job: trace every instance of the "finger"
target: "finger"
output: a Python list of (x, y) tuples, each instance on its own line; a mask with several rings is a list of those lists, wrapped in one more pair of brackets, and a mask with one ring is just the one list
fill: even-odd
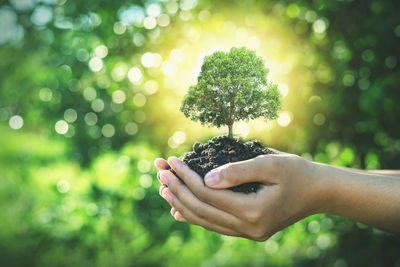
[(175, 220), (183, 222), (187, 222), (187, 221), (179, 211), (176, 211), (176, 213), (174, 215)]
[(167, 171), (165, 170), (159, 170), (157, 173), (157, 177), (159, 182), (160, 182), (161, 185), (165, 185), (161, 179), (161, 176), (162, 172)]
[(229, 163), (219, 167), (212, 170), (206, 174), (204, 179), (205, 183), (208, 187), (220, 189), (224, 188), (228, 188), (242, 184), (250, 182), (260, 182), (259, 180), (263, 178), (257, 173), (255, 166), (257, 167), (254, 159), (250, 159), (244, 161)]
[(231, 163), (229, 163), (214, 169), (207, 173), (205, 177), (205, 182), (208, 187), (219, 189), (228, 188), (246, 183), (255, 182), (259, 182), (263, 184), (272, 184), (267, 175), (266, 172), (270, 172), (270, 167), (274, 168), (273, 163), (274, 157), (263, 155), (252, 159)]
[(174, 196), (169, 187), (162, 192), (164, 193), (163, 197), (168, 201), (170, 205), (175, 207), (186, 221), (191, 224), (198, 225), (206, 229), (207, 230), (217, 232), (225, 235), (234, 236), (238, 236), (242, 237), (242, 234), (231, 229), (224, 227), (203, 219), (199, 217), (184, 205), (182, 203), (178, 198)]
[(157, 177), (160, 183), (162, 184), (160, 180), (160, 174), (163, 170), (167, 170), (171, 169), (171, 168), (166, 160), (161, 158), (157, 158), (156, 160), (155, 158), (154, 164), (159, 171), (157, 173)]
[(176, 207), (172, 207), (170, 212), (173, 217), (176, 215), (174, 214), (178, 211), (174, 208)]
[(205, 202), (221, 210), (228, 212), (228, 213), (237, 215), (239, 211), (248, 209), (248, 207), (253, 205), (256, 199), (256, 194), (247, 194), (236, 193), (229, 190), (217, 190), (209, 188), (205, 186), (202, 178), (179, 159), (175, 157), (171, 157), (167, 160), (169, 164), (190, 190), (199, 199), (203, 202)]
[(163, 191), (166, 187), (167, 189), (166, 185), (162, 185), (161, 187), (160, 185), (159, 191), (159, 195), (162, 196), (163, 195)]
[(203, 219), (225, 227), (237, 230), (240, 228), (241, 222), (237, 217), (230, 214), (222, 210), (217, 209), (213, 206), (206, 203), (202, 202), (191, 192), (187, 186), (182, 183), (178, 178), (169, 171), (164, 171), (161, 175), (161, 180), (167, 184), (168, 188), (179, 201), (190, 210), (197, 216)]
[(159, 170), (166, 170), (170, 169), (170, 167), (168, 163), (165, 159), (160, 158), (156, 158), (158, 159), (155, 159), (154, 163), (155, 167)]

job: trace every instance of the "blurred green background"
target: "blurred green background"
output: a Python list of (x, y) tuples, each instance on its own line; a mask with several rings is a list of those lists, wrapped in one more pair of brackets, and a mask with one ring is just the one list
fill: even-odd
[(259, 138), (265, 145), (325, 163), (367, 169), (399, 169), (400, 149), (400, 1), (317, 0), (309, 1), (210, 1), (192, 0), (170, 1), (142, 1), (2, 0), (0, 7), (0, 266), (323, 266), (400, 266), (400, 238), (352, 221), (328, 215), (314, 215), (278, 233), (265, 243), (223, 236), (175, 221), (169, 214), (169, 207), (158, 195), (158, 184), (152, 162), (157, 157), (184, 154), (196, 140), (204, 142), (214, 135), (225, 134), (228, 129), (208, 129), (186, 119), (179, 111), (180, 102), (189, 85), (195, 83), (204, 56), (216, 50), (227, 50), (234, 46), (248, 46), (262, 56), (270, 70), (269, 79), (280, 86), (284, 106), (277, 121), (237, 123), (234, 133), (248, 139)]

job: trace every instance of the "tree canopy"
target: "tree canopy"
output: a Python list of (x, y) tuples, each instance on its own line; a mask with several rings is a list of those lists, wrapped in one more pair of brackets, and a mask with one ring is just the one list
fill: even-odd
[(232, 47), (229, 52), (217, 51), (210, 55), (205, 57), (198, 80), (197, 84), (190, 87), (187, 94), (184, 98), (181, 108), (181, 111), (192, 120), (199, 121), (203, 124), (212, 125), (219, 127), (225, 125), (229, 126), (229, 136), (232, 137), (232, 127), (235, 121), (254, 119), (260, 117), (267, 119), (276, 119), (278, 112), (281, 107), (281, 97), (276, 85), (267, 81), (268, 70), (264, 65), (263, 59), (255, 54), (255, 52), (244, 47), (240, 48)]

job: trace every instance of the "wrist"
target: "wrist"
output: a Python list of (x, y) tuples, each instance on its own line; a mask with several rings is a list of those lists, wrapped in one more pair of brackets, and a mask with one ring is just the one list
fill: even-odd
[(329, 169), (333, 167), (331, 166), (307, 160), (305, 160), (308, 171), (307, 173), (310, 186), (309, 190), (310, 198), (310, 213), (313, 214), (324, 213), (328, 213), (330, 209), (330, 205), (335, 202), (334, 200), (336, 188), (337, 186), (332, 176), (333, 172)]

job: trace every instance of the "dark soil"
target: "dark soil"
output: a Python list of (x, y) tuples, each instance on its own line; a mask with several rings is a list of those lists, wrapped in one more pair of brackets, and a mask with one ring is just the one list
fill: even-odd
[[(202, 177), (211, 170), (227, 163), (246, 160), (265, 154), (273, 154), (273, 151), (263, 146), (259, 140), (249, 141), (244, 143), (241, 139), (231, 138), (227, 136), (219, 136), (213, 138), (206, 144), (195, 143), (192, 152), (185, 153), (181, 158), (188, 166)], [(238, 192), (249, 193), (256, 192), (260, 186), (260, 184), (256, 182), (252, 182), (229, 188), (233, 191)]]

